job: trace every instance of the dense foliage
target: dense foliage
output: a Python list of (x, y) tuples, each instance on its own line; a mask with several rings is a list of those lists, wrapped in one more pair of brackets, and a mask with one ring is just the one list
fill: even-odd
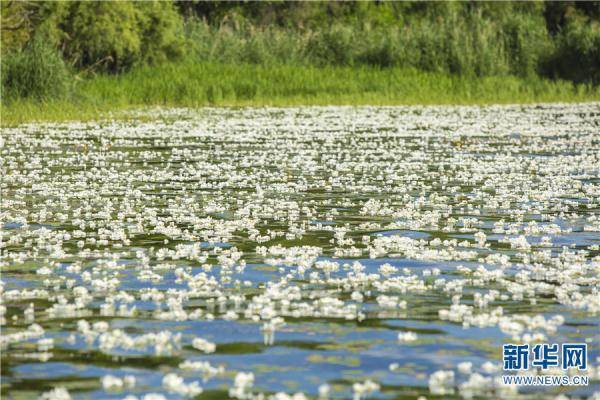
[(2, 92), (3, 98), (14, 99), (23, 97), (27, 98), (31, 97), (39, 100), (47, 98), (60, 97), (67, 93), (70, 85), (71, 78), (68, 69), (60, 55), (45, 39), (38, 35), (28, 42), (23, 49), (2, 60)]
[[(32, 42), (44, 39), (47, 47), (54, 47), (74, 73), (118, 73), (136, 66), (186, 58), (188, 62), (308, 66), (347, 66), (404, 67), (427, 71), (472, 76), (542, 76), (596, 84), (600, 81), (600, 2), (505, 2), (499, 3), (455, 2), (210, 2), (192, 1), (170, 2), (30, 2), (2, 1), (2, 85), (4, 94), (17, 93), (21, 96), (51, 95), (55, 90), (32, 90), (13, 86), (22, 84), (22, 80), (14, 78), (14, 65), (31, 60)], [(36, 70), (57, 68), (56, 56), (34, 61)], [(43, 85), (45, 80), (27, 85)], [(29, 80), (41, 76), (31, 74)]]

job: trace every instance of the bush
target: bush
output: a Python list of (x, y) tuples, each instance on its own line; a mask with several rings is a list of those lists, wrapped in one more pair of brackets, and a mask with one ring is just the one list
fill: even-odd
[(184, 54), (185, 42), (183, 34), (183, 21), (181, 17), (177, 12), (172, 3), (161, 1), (153, 1), (149, 2), (136, 2), (135, 4), (139, 12), (139, 32), (141, 39), (141, 61), (148, 63), (156, 63), (179, 58)]
[(112, 2), (95, 2), (73, 2), (66, 16), (58, 27), (62, 31), (60, 47), (64, 49), (65, 57), (75, 66), (81, 68), (91, 67), (113, 72), (117, 72), (143, 62), (158, 62), (179, 57), (183, 52), (184, 39), (182, 35), (183, 21), (171, 2), (132, 2), (128, 1)]
[(307, 52), (317, 65), (323, 65), (329, 64), (333, 65), (352, 65), (354, 62), (354, 53), (356, 49), (355, 36), (356, 30), (353, 30), (352, 27), (339, 24), (335, 24), (328, 29), (317, 31), (311, 38), (308, 43)]
[(79, 2), (72, 5), (67, 21), (62, 27), (67, 39), (63, 43), (64, 52), (68, 60), (78, 67), (101, 65), (112, 71), (117, 71), (129, 66), (139, 59), (141, 50), (141, 41), (139, 33), (139, 17), (137, 8), (131, 2)]
[(62, 97), (68, 93), (72, 79), (70, 73), (61, 56), (46, 38), (37, 34), (22, 50), (10, 53), (2, 57), (1, 82), (3, 100), (12, 100), (18, 98), (31, 98), (42, 100)]
[(545, 68), (547, 74), (556, 78), (568, 79), (577, 82), (590, 82), (594, 84), (600, 84), (600, 23), (597, 21), (586, 21), (581, 18), (572, 18), (556, 37), (556, 50), (549, 58), (546, 63)]
[(543, 56), (551, 52), (552, 44), (541, 15), (537, 16), (526, 14), (518, 14), (516, 13), (509, 16), (504, 24), (504, 29), (505, 43), (511, 72), (516, 75), (523, 76), (532, 76), (538, 73), (540, 62)]

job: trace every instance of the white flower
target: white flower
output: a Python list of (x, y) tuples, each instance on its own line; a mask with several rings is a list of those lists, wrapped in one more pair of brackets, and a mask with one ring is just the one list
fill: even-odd
[(330, 391), (330, 386), (327, 384), (323, 384), (318, 387), (319, 398), (324, 399), (328, 398)]
[(449, 394), (453, 392), (454, 378), (454, 371), (439, 370), (430, 375), (428, 385), (429, 383), (429, 388), (432, 393), (440, 395)]
[(183, 379), (174, 373), (169, 373), (163, 377), (162, 383), (164, 388), (169, 392), (178, 394), (184, 396), (194, 397), (202, 393), (203, 389), (200, 387), (198, 382), (193, 382), (189, 384), (186, 384)]
[(460, 362), (457, 367), (460, 373), (463, 374), (467, 375), (471, 373), (472, 369), (472, 363), (470, 362)]
[(123, 380), (117, 377), (110, 375), (105, 375), (101, 380), (102, 385), (104, 389), (104, 390), (108, 391), (109, 390), (119, 390), (123, 388), (124, 384)]
[(205, 353), (213, 353), (216, 349), (216, 345), (213, 343), (206, 340), (202, 338), (194, 338), (192, 344), (194, 348), (204, 352)]
[(398, 340), (401, 342), (412, 342), (417, 340), (417, 335), (415, 332), (411, 332), (410, 331), (406, 332), (399, 332), (398, 335)]
[(370, 380), (366, 380), (365, 382), (361, 383), (360, 382), (354, 383), (352, 387), (354, 395), (353, 398), (355, 400), (359, 400), (363, 398), (363, 396), (367, 396), (367, 395), (379, 390), (380, 389), (380, 385)]
[(40, 397), (40, 400), (71, 400), (71, 397), (69, 393), (66, 388), (62, 387), (57, 387), (48, 392), (43, 393)]

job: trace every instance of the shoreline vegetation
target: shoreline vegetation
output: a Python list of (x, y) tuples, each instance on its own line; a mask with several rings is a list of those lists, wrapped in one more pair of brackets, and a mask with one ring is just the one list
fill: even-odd
[(120, 75), (101, 75), (79, 82), (70, 97), (52, 100), (24, 98), (3, 105), (0, 110), (2, 127), (37, 121), (54, 122), (72, 120), (88, 120), (106, 117), (110, 113), (136, 109), (148, 106), (183, 107), (195, 108), (207, 106), (238, 107), (336, 105), (477, 105), (526, 103), (579, 102), (600, 101), (600, 88), (566, 81), (553, 81), (536, 77), (528, 79), (513, 76), (467, 77), (399, 68), (349, 67), (307, 67), (185, 63), (175, 65), (145, 66)]
[(439, 104), (477, 104), (600, 101), (600, 70), (597, 63), (600, 56), (600, 9), (591, 2), (360, 2), (78, 2), (5, 1), (0, 4), (2, 19), (2, 54), (0, 123), (4, 126), (33, 121), (87, 120), (119, 111), (147, 106), (199, 107), (212, 106), (382, 105)]

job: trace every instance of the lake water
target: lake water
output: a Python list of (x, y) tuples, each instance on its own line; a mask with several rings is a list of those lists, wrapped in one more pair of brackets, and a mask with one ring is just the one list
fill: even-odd
[[(0, 156), (1, 193), (0, 204), (2, 295), (2, 394), (4, 398), (90, 399), (200, 399), (405, 398), (588, 398), (600, 391), (600, 103), (569, 105), (462, 107), (331, 107), (239, 109), (152, 109), (130, 114), (128, 118), (82, 123), (29, 124), (2, 130)], [(503, 384), (502, 344), (587, 343), (587, 370), (529, 369), (526, 374), (564, 374), (588, 376), (589, 386), (517, 387)]]

